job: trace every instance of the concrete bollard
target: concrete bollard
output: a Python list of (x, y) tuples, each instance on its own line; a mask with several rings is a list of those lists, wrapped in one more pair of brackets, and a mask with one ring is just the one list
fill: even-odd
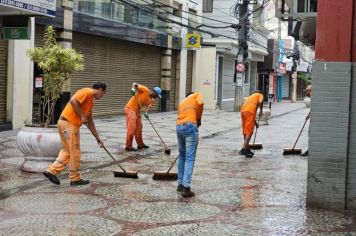
[[(271, 110), (268, 108), (263, 108), (262, 116), (261, 117), (259, 123), (259, 125), (268, 125), (268, 119), (271, 114)], [(258, 109), (256, 116), (256, 120), (258, 120), (258, 117), (259, 111)]]

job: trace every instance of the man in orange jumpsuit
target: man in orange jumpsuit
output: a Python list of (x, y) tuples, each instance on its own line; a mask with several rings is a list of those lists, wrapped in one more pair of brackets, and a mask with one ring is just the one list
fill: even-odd
[(201, 121), (203, 110), (204, 103), (202, 93), (190, 93), (185, 99), (180, 102), (178, 109), (178, 115), (176, 123), (176, 128), (179, 152), (178, 169), (178, 184), (177, 191), (180, 192), (183, 197), (191, 197), (196, 194), (190, 190), (191, 178), (193, 171), (195, 160), (198, 143), (199, 135), (198, 127), (201, 125)]
[(57, 125), (59, 133), (63, 146), (56, 160), (48, 168), (43, 174), (53, 183), (59, 185), (60, 183), (56, 175), (63, 171), (67, 163), (69, 167), (69, 173), (70, 185), (82, 185), (89, 184), (89, 180), (83, 180), (80, 175), (79, 171), (81, 154), (80, 149), (80, 127), (83, 123), (87, 125), (90, 130), (94, 133), (97, 138), (98, 143), (102, 148), (103, 143), (99, 137), (93, 121), (92, 111), (94, 103), (94, 99), (99, 99), (103, 97), (106, 92), (106, 84), (98, 82), (93, 84), (92, 88), (83, 88), (77, 91), (67, 104), (60, 116)]
[(240, 110), (244, 140), (243, 148), (240, 151), (240, 155), (244, 155), (248, 158), (252, 158), (254, 154), (250, 149), (249, 147), (249, 143), (254, 131), (254, 127), (255, 125), (258, 129), (258, 125), (256, 121), (256, 117), (257, 109), (260, 108), (260, 111), (259, 116), (263, 115), (262, 114), (263, 100), (264, 98), (262, 92), (257, 90), (255, 93), (248, 97), (246, 99)]
[[(133, 95), (126, 105), (124, 110), (126, 115), (126, 123), (127, 129), (126, 144), (125, 151), (136, 151), (138, 149), (149, 148), (149, 146), (145, 145), (143, 141), (142, 135), (142, 131), (143, 125), (142, 127), (141, 112), (141, 107), (146, 107), (144, 115), (148, 120), (149, 118), (148, 112), (151, 107), (154, 101), (157, 97), (161, 98), (162, 91), (159, 87), (155, 87), (152, 91), (145, 86), (135, 83), (133, 83), (131, 91), (132, 95)], [(135, 148), (132, 145), (134, 136), (137, 144), (137, 149)]]

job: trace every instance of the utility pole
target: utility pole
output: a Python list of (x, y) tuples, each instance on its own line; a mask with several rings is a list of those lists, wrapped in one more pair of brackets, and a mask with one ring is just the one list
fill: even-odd
[(236, 74), (235, 92), (234, 107), (234, 111), (239, 111), (241, 106), (243, 102), (243, 92), (244, 76), (247, 74), (243, 71), (237, 71), (238, 67), (242, 68), (241, 63), (245, 69), (246, 67), (246, 59), (248, 56), (248, 33), (249, 29), (248, 24), (249, 24), (248, 15), (248, 8), (249, 0), (240, 0), (239, 7), (238, 17), (239, 17), (239, 26), (238, 38), (239, 48), (237, 58), (238, 56), (237, 68), (235, 68)]

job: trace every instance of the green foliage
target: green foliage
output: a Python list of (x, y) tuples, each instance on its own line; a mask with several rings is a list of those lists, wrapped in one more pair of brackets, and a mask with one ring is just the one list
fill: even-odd
[(53, 26), (48, 26), (45, 31), (43, 36), (44, 46), (42, 47), (36, 47), (28, 50), (27, 53), (31, 60), (37, 63), (39, 68), (43, 70), (43, 90), (44, 94), (41, 99), (41, 107), (43, 116), (40, 123), (47, 127), (50, 125), (54, 110), (54, 106), (61, 94), (63, 85), (70, 77), (73, 72), (84, 70), (84, 62), (83, 55), (77, 52), (73, 49), (65, 48), (56, 44), (56, 32)]
[(304, 80), (305, 81), (309, 84), (311, 84), (312, 80), (312, 78), (309, 74), (299, 73), (298, 74), (298, 79)]

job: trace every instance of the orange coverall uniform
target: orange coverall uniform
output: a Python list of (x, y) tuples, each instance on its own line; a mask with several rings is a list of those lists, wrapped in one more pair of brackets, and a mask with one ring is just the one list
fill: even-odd
[(242, 124), (243, 135), (252, 135), (254, 130), (256, 113), (258, 108), (258, 104), (262, 103), (264, 98), (262, 94), (258, 93), (255, 93), (248, 97), (247, 97), (240, 111), (241, 116)]
[(126, 115), (127, 136), (126, 137), (126, 148), (131, 148), (132, 146), (134, 136), (138, 147), (139, 147), (144, 145), (142, 134), (142, 127), (143, 129), (141, 115), (140, 110), (141, 112), (141, 106), (151, 107), (154, 101), (154, 99), (149, 96), (150, 91), (147, 87), (142, 85), (138, 85), (138, 90), (136, 95), (132, 96), (128, 103), (126, 105), (124, 110)]
[(180, 104), (178, 108), (178, 116), (176, 121), (176, 125), (189, 122), (196, 124), (198, 119), (199, 121), (202, 117), (204, 101), (203, 103), (203, 97), (201, 93), (193, 93), (193, 94), (183, 100)]
[[(57, 125), (59, 133), (63, 147), (60, 151), (58, 156), (54, 163), (48, 167), (47, 171), (55, 175), (63, 171), (66, 165), (69, 164), (69, 177), (70, 181), (77, 181), (81, 179), (80, 173), (78, 172), (80, 165), (81, 152), (80, 151), (80, 133), (79, 131), (82, 124), (81, 117), (78, 116), (70, 102), (68, 102), (62, 113)], [(79, 90), (75, 93), (73, 97), (77, 99), (84, 114), (87, 117), (91, 115), (94, 103), (94, 90), (90, 88), (84, 88)]]

